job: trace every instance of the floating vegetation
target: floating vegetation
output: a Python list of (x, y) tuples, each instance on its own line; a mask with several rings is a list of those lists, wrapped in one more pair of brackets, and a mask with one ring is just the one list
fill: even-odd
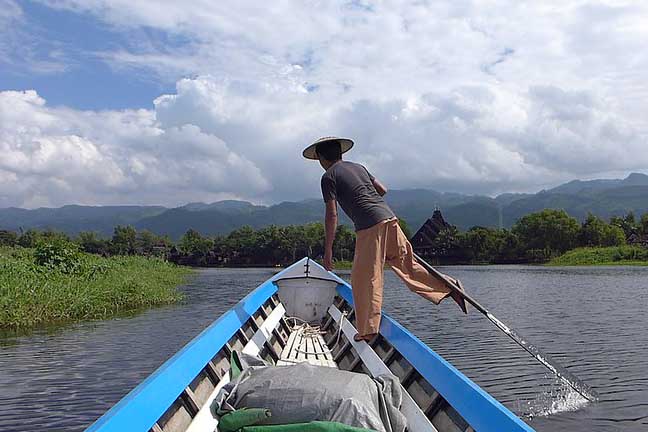
[(572, 250), (558, 257), (551, 260), (548, 265), (553, 266), (569, 266), (592, 265), (648, 265), (648, 249), (637, 246), (623, 245), (625, 246), (605, 247), (585, 247)]
[(0, 328), (11, 329), (30, 328), (47, 323), (101, 319), (144, 307), (177, 302), (183, 297), (175, 288), (184, 282), (191, 270), (171, 264), (160, 259), (134, 256), (118, 256), (107, 258), (80, 252), (75, 245), (64, 241), (39, 244), (35, 249), (17, 248), (0, 248)]

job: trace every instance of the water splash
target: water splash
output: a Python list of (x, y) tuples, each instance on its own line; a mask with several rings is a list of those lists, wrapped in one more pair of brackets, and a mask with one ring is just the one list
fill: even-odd
[(545, 417), (560, 413), (577, 411), (589, 404), (588, 400), (572, 388), (559, 380), (554, 380), (547, 390), (538, 395), (534, 400), (528, 401), (524, 404), (526, 405), (522, 411), (526, 413), (523, 415), (529, 419), (536, 417)]
[(570, 372), (548, 356), (540, 351), (536, 346), (530, 343), (514, 330), (499, 320), (493, 315), (486, 311), (486, 315), (489, 319), (492, 322), (506, 334), (516, 343), (523, 348), (557, 377), (561, 379), (584, 398), (595, 402), (598, 398), (598, 394), (586, 384)]

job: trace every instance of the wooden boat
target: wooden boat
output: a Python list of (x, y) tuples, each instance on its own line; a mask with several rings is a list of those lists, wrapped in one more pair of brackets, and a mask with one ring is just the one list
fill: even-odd
[[(258, 287), (191, 341), (87, 429), (92, 432), (152, 431), (157, 432), (213, 432), (218, 422), (214, 412), (213, 402), (220, 388), (229, 381), (230, 353), (235, 350), (258, 356), (273, 364), (284, 365), (303, 361), (376, 376), (387, 373), (396, 375), (405, 391), (401, 410), (407, 419), (409, 431), (466, 432), (533, 431), (528, 425), (413, 335), (393, 318), (384, 313), (379, 335), (369, 343), (353, 341), (356, 333), (350, 285), (312, 260), (304, 258), (279, 273)], [(291, 316), (306, 321), (320, 323), (322, 334), (306, 334), (293, 324)]]

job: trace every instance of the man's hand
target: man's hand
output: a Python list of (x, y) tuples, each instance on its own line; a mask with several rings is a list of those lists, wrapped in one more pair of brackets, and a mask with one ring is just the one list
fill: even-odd
[(324, 263), (324, 268), (329, 271), (333, 270), (333, 268), (332, 251), (328, 250), (325, 253), (324, 258), (323, 265)]

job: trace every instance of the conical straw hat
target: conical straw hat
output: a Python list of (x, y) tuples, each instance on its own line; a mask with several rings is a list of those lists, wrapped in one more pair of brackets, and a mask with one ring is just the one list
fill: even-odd
[(308, 159), (319, 160), (316, 152), (316, 148), (319, 144), (326, 143), (332, 143), (336, 141), (340, 142), (341, 152), (342, 153), (349, 151), (353, 147), (354, 143), (351, 139), (346, 138), (334, 137), (324, 137), (319, 139), (312, 144), (305, 148), (303, 152), (303, 156)]

